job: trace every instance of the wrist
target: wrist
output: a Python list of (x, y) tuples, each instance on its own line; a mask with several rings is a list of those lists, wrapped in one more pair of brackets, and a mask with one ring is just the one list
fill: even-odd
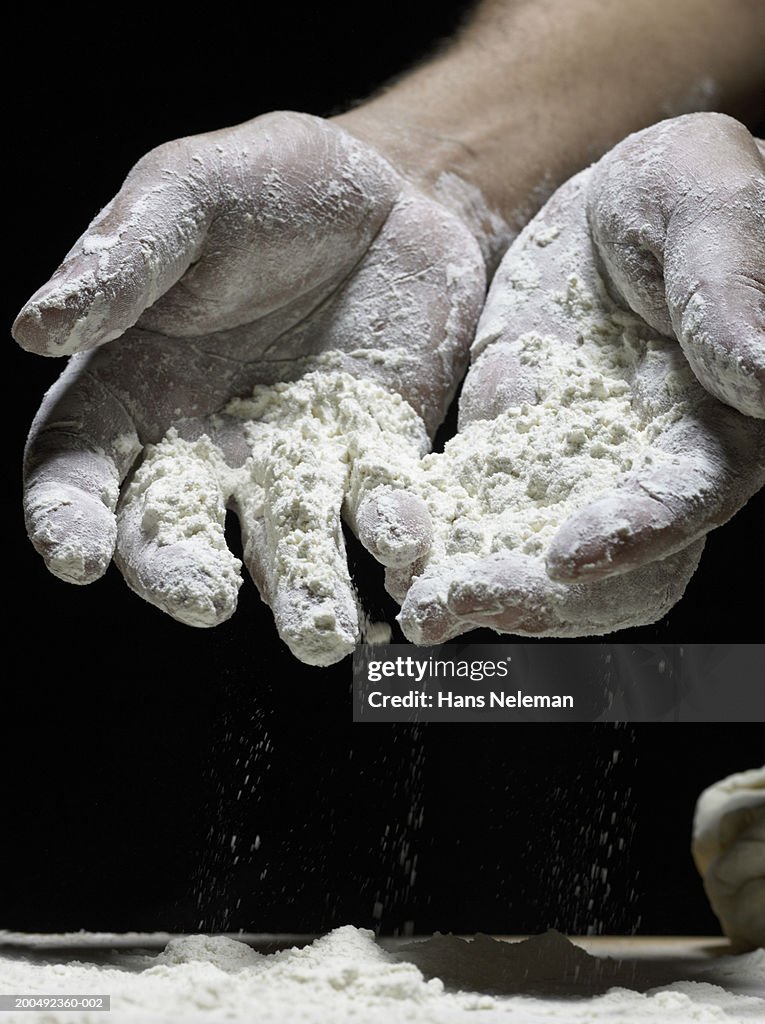
[(334, 119), (338, 125), (379, 151), (404, 177), (459, 215), (477, 238), (491, 269), (512, 238), (560, 184), (629, 134), (669, 116), (700, 109), (736, 110), (735, 99), (762, 84), (761, 41), (765, 19), (742, 0), (723, 10), (711, 0), (681, 0), (669, 7), (664, 0), (642, 0), (626, 8), (601, 0), (513, 0), (484, 0), (471, 23), (449, 48), (358, 107)]
[(487, 268), (493, 271), (520, 225), (514, 228), (505, 212), (506, 204), (500, 203), (487, 187), (488, 170), (456, 133), (446, 134), (428, 118), (415, 114), (404, 105), (374, 100), (332, 119), (334, 123), (378, 152), (410, 183), (441, 204), (462, 221), (479, 244)]

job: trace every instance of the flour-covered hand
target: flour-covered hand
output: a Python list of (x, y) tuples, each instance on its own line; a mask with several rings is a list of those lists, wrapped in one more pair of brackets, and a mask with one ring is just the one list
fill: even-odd
[(438, 643), (478, 625), (527, 636), (589, 636), (655, 621), (679, 599), (698, 562), (706, 533), (731, 517), (765, 481), (763, 282), (765, 259), (762, 159), (753, 138), (736, 122), (720, 115), (694, 115), (663, 123), (629, 138), (598, 163), (563, 185), (510, 248), (493, 281), (472, 349), (472, 362), (461, 397), (459, 432), (442, 453), (425, 458), (416, 490), (431, 511), (433, 539), (430, 551), (411, 565), (388, 570), (388, 589), (403, 603), (400, 618), (405, 634), (418, 643)]
[[(418, 457), (443, 416), (465, 365), (485, 289), (484, 261), (475, 238), (460, 219), (396, 171), (378, 152), (331, 122), (303, 114), (273, 113), (233, 128), (179, 140), (154, 149), (133, 168), (120, 192), (87, 229), (52, 277), (24, 306), (13, 328), (20, 345), (43, 355), (72, 355), (67, 367), (44, 401), (30, 433), (25, 460), (25, 510), (29, 536), (53, 573), (73, 583), (88, 583), (102, 575), (116, 550), (119, 491), (148, 444), (158, 444), (175, 429), (176, 449), (163, 448), (140, 477), (152, 493), (125, 507), (120, 517), (118, 562), (131, 587), (170, 614), (193, 625), (213, 625), (232, 614), (240, 581), (238, 564), (226, 548), (223, 531), (226, 501), (239, 512), (247, 561), (289, 644), (315, 627), (316, 638), (302, 653), (320, 665), (336, 659), (352, 648), (358, 629), (348, 569), (337, 575), (337, 593), (312, 594), (311, 581), (279, 579), (274, 569), (284, 543), (295, 543), (299, 520), (284, 528), (275, 527), (267, 494), (299, 503), (310, 474), (273, 475), (288, 459), (260, 460), (257, 488), (270, 481), (265, 501), (238, 499), (225, 479), (227, 468), (241, 467), (251, 449), (223, 411), (232, 399), (313, 374), (365, 382), (404, 404), (420, 424), (416, 441), (406, 426), (396, 446)], [(352, 497), (331, 487), (317, 522), (304, 523), (306, 535), (322, 537), (345, 566), (340, 513), (388, 514), (409, 524), (386, 542), (390, 558), (410, 559), (428, 545), (419, 528), (427, 519), (416, 501), (387, 491), (357, 445)], [(307, 452), (308, 440), (283, 425), (272, 434), (282, 456), (291, 443)], [(207, 430), (216, 436), (214, 453), (200, 440)]]
[[(720, 114), (696, 114), (667, 121), (628, 138), (596, 165), (588, 188), (587, 213), (597, 262), (609, 293), (663, 337), (679, 344), (696, 378), (715, 402), (688, 388), (676, 427), (663, 433), (661, 445), (678, 456), (672, 473), (637, 475), (571, 519), (555, 540), (547, 565), (554, 577), (566, 580), (602, 578), (674, 551), (728, 520), (765, 481), (765, 426), (728, 412), (728, 407), (761, 421), (765, 418), (765, 149), (734, 119)], [(640, 390), (656, 390), (646, 379)]]

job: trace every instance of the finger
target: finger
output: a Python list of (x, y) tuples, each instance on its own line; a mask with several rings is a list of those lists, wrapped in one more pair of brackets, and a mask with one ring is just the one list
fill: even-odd
[(265, 602), (271, 607), (279, 635), (296, 657), (307, 664), (325, 666), (340, 660), (354, 649), (359, 633), (359, 614), (347, 564), (340, 517), (346, 471), (340, 448), (333, 457), (323, 450), (321, 458), (316, 446), (299, 438), (276, 440), (260, 466), (255, 456), (252, 483), (237, 490), (234, 504), (241, 523), (245, 562)]
[(360, 541), (375, 558), (385, 566), (402, 567), (410, 564), (426, 554), (432, 542), (433, 528), (427, 505), (420, 497), (410, 492), (381, 487), (367, 497), (356, 515), (356, 528)]
[[(365, 449), (354, 458), (344, 509), (345, 517), (363, 545), (382, 564), (391, 567), (405, 567), (426, 554), (432, 542), (433, 528), (427, 505), (413, 489), (421, 456), (429, 449), (429, 443), (420, 419), (412, 415), (408, 435), (382, 432), (378, 445), (367, 439)], [(396, 461), (391, 459), (391, 449), (396, 451)]]
[(71, 360), (65, 371), (47, 394), (31, 428), (25, 453), (24, 478), (24, 507), (26, 526), (30, 539), (52, 573), (67, 582), (85, 584), (101, 577), (112, 558), (116, 536), (114, 512), (121, 482), (141, 448), (132, 419), (120, 401), (91, 371), (88, 357), (78, 357)]
[[(420, 645), (430, 645), (442, 643), (474, 627), (467, 620), (452, 612), (448, 605), (449, 584), (452, 578), (452, 571), (448, 568), (440, 567), (423, 573), (414, 579), (401, 600), (401, 608), (397, 619), (405, 636), (413, 643)], [(394, 576), (394, 580), (386, 580), (386, 587), (391, 591), (399, 581)]]
[(407, 594), (414, 580), (425, 572), (425, 559), (418, 559), (412, 563), (404, 566), (390, 566), (385, 569), (384, 585), (386, 590), (399, 605), (403, 605)]
[[(289, 330), (321, 309), (326, 297), (345, 282), (383, 226), (402, 184), (389, 163), (323, 118), (289, 112), (274, 112), (191, 141), (201, 165), (203, 182), (214, 194), (215, 210), (201, 255), (175, 287), (164, 294), (142, 317), (141, 326), (179, 337), (196, 336), (259, 323), (266, 352), (273, 358), (272, 345), (283, 358), (297, 351), (289, 346)], [(312, 324), (323, 317), (319, 311)]]
[(224, 493), (220, 482), (224, 472), (222, 456), (207, 435), (192, 442), (181, 439), (172, 430), (160, 444), (147, 448), (145, 458), (123, 495), (118, 512), (118, 534), (115, 560), (129, 586), (143, 598), (181, 622), (198, 627), (214, 626), (230, 617), (236, 608), (238, 590), (241, 583), (240, 563), (227, 548), (224, 535), (225, 509)]
[(372, 415), (366, 417), (366, 428), (361, 434), (351, 421), (343, 432), (350, 445), (353, 457), (343, 512), (345, 519), (369, 552), (385, 566), (402, 568), (409, 565), (426, 554), (432, 542), (433, 528), (426, 502), (414, 491), (420, 471), (420, 459), (430, 450), (430, 441), (423, 421), (408, 404), (382, 390)]
[(596, 580), (635, 569), (681, 550), (733, 516), (765, 482), (765, 430), (760, 422), (743, 418), (711, 399), (701, 403), (690, 422), (672, 428), (656, 440), (652, 462), (625, 479), (623, 484), (570, 516), (556, 532), (546, 555), (547, 573), (558, 581)]
[(678, 214), (666, 241), (665, 270), (667, 297), (674, 330), (696, 375), (709, 392), (746, 415), (765, 419), (765, 164), (755, 147), (751, 147), (750, 159), (740, 175), (738, 188), (724, 191), (708, 209)]
[(414, 581), (404, 602), (399, 618), (404, 634), (416, 644), (438, 644), (472, 628), (487, 627), (502, 633), (542, 637), (572, 637), (598, 635), (656, 621), (680, 598), (698, 563), (703, 547), (702, 541), (679, 553), (620, 578), (567, 586), (549, 579), (540, 560), (517, 554), (492, 555), (471, 563), (455, 563), (431, 574), (426, 573)]
[(612, 290), (655, 329), (677, 337), (698, 379), (711, 394), (749, 416), (765, 417), (765, 181), (765, 166), (756, 142), (741, 124), (721, 114), (695, 114), (663, 123), (627, 139), (595, 166), (588, 188), (588, 216), (597, 250)]
[(176, 283), (199, 253), (213, 210), (209, 191), (201, 187), (187, 140), (180, 140), (153, 149), (134, 166), (118, 194), (93, 221), (52, 276), (24, 305), (13, 326), (13, 335), (23, 348), (43, 355), (60, 356), (89, 349), (119, 337), (138, 320), (144, 310)]

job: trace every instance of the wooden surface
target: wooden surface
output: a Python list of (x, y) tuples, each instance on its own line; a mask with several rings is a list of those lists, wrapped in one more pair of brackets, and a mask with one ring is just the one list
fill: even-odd
[[(656, 957), (707, 960), (711, 957), (732, 953), (728, 941), (721, 937), (651, 936), (567, 936), (571, 941), (593, 955), (600, 956), (636, 958)], [(153, 932), (101, 933), (80, 932), (40, 934), (9, 931), (0, 929), (0, 945), (42, 949), (127, 948), (162, 949), (171, 938), (178, 937), (178, 933)], [(319, 936), (311, 934), (217, 933), (245, 943), (260, 951), (280, 949), (307, 945)], [(405, 938), (382, 937), (379, 942), (386, 948), (394, 950), (410, 942), (424, 939), (430, 936), (414, 936)], [(530, 937), (522, 935), (496, 935), (492, 937), (500, 941), (518, 942)], [(468, 940), (473, 936), (459, 936)]]
[[(714, 956), (730, 955), (732, 951), (728, 940), (722, 937), (650, 936), (567, 936), (571, 941), (592, 955), (634, 959), (658, 957), (669, 959), (696, 959), (705, 961)], [(494, 936), (504, 941), (520, 941), (528, 936)]]

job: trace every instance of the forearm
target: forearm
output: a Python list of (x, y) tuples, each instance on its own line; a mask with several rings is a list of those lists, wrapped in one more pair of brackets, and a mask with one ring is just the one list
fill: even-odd
[[(625, 135), (665, 117), (696, 109), (719, 109), (742, 115), (748, 99), (765, 89), (765, 5), (756, 0), (556, 0), (485, 0), (455, 42), (446, 50), (363, 105), (340, 116), (336, 122), (379, 149), (409, 177), (452, 204), (474, 207), (467, 217), (485, 221), (477, 230), (496, 237), (483, 239), (491, 261), (513, 233), (563, 180), (601, 155)], [(470, 199), (470, 186), (478, 190), (489, 211), (501, 217), (507, 227), (503, 233), (478, 213)], [(460, 200), (459, 183), (469, 186)]]

